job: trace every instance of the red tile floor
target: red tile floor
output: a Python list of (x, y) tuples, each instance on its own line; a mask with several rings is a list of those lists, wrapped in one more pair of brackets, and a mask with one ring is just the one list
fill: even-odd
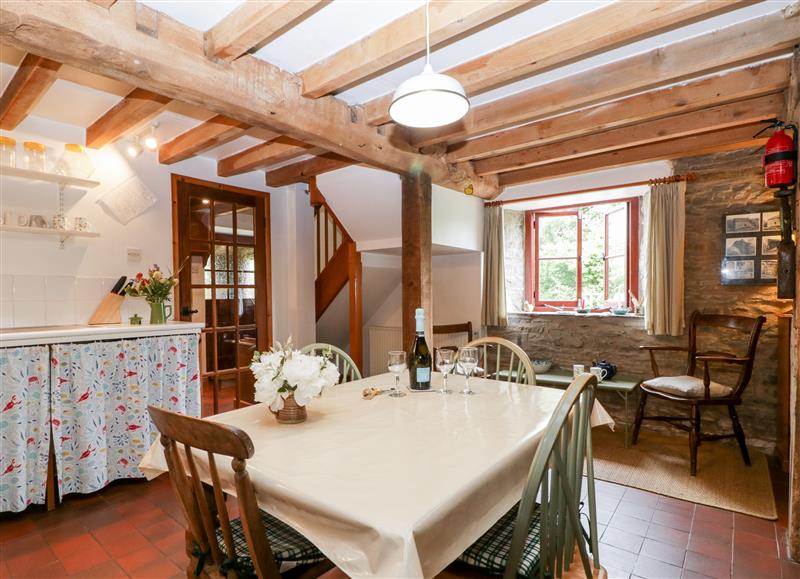
[[(182, 520), (166, 476), (152, 482), (120, 481), (93, 495), (71, 495), (54, 511), (48, 513), (41, 507), (32, 507), (26, 513), (0, 516), (0, 578), (23, 577), (185, 577), (186, 561)], [(736, 514), (609, 483), (598, 481), (598, 520), (600, 524), (601, 560), (612, 578), (641, 578), (645, 579), (743, 577), (753, 578), (800, 577), (800, 566), (787, 560), (784, 538), (786, 517), (784, 513), (774, 522)], [(776, 490), (779, 507), (786, 504), (786, 484), (782, 476)]]

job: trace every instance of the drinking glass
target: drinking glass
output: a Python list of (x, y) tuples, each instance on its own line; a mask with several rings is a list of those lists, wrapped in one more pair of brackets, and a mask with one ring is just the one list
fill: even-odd
[(407, 366), (406, 359), (406, 355), (405, 351), (390, 351), (388, 354), (388, 369), (395, 377), (395, 385), (389, 396), (394, 397), (402, 397), (407, 395), (399, 390), (399, 383), (400, 375), (405, 371)]
[(469, 378), (479, 362), (479, 349), (475, 347), (462, 347), (459, 351), (459, 363), (465, 373), (465, 388), (460, 393), (463, 395), (472, 395), (476, 393), (470, 389), (469, 382)]
[(437, 368), (443, 375), (443, 387), (440, 391), (441, 394), (450, 394), (452, 391), (447, 388), (447, 381), (448, 375), (453, 369), (455, 365), (456, 352), (454, 349), (446, 348), (441, 348), (436, 350), (436, 364)]

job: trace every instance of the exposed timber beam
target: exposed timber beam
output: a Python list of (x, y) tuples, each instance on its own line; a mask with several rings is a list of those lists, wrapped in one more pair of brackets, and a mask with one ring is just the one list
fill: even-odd
[(326, 153), (323, 149), (309, 145), (288, 137), (279, 137), (274, 140), (257, 145), (235, 154), (219, 160), (217, 170), (218, 176), (227, 177), (237, 175), (287, 161), (304, 154), (319, 155)]
[(781, 59), (662, 89), (647, 92), (580, 110), (572, 113), (551, 118), (494, 133), (452, 145), (448, 150), (447, 159), (453, 163), (503, 154), (600, 131), (743, 99), (778, 92), (788, 87), (789, 59)]
[(757, 138), (752, 137), (763, 125), (747, 125), (733, 128), (625, 149), (509, 172), (500, 175), (501, 186), (508, 186), (549, 179), (650, 161), (668, 160), (736, 149), (763, 145), (768, 138), (765, 134)]
[(475, 171), (480, 175), (506, 172), (621, 149), (705, 133), (742, 125), (748, 125), (778, 118), (785, 107), (784, 94), (779, 93), (659, 119), (557, 142), (542, 146), (479, 160), (474, 162)]
[(114, 5), (117, 1), (118, 0), (89, 0), (93, 3), (97, 5), (107, 9)]
[(61, 64), (45, 58), (27, 53), (0, 98), (0, 128), (7, 130), (14, 130), (37, 104), (57, 78), (56, 74)]
[[(355, 161), (400, 174), (424, 171), (439, 185), (461, 191), (473, 189), (475, 196), (492, 199), (500, 192), (496, 179), (476, 177), (469, 164), (451, 165), (440, 156), (424, 155), (393, 141), (389, 135), (380, 134), (356, 115), (346, 103), (333, 97), (308, 99), (301, 96), (299, 78), (251, 55), (246, 55), (224, 65), (207, 58), (203, 51), (203, 34), (139, 3), (136, 10), (104, 10), (89, 3), (77, 11), (72, 2), (62, 1), (45, 3), (5, 0), (0, 5), (0, 30), (4, 43), (98, 74), (131, 83), (135, 86), (233, 118), (259, 128), (265, 128), (341, 155)], [(135, 23), (147, 20), (155, 29), (142, 33)]]
[(508, 97), (473, 108), (462, 121), (439, 129), (417, 131), (411, 136), (415, 146), (425, 146), (444, 141), (451, 142), (532, 120), (544, 118), (608, 100), (695, 77), (754, 62), (789, 52), (796, 43), (800, 42), (800, 4), (796, 2), (782, 10), (647, 52), (613, 62), (603, 66), (514, 94)]
[[(720, 2), (699, 2), (692, 0), (662, 0), (643, 2), (632, 0), (622, 0), (538, 33), (500, 49), (448, 69), (444, 73), (460, 80), (468, 95), (472, 96), (504, 84), (578, 61), (609, 50), (753, 3), (745, 0), (727, 0)], [(388, 110), (392, 96), (385, 95), (364, 104), (365, 114), (370, 124), (377, 125), (389, 122)]]
[(222, 115), (218, 115), (201, 124), (177, 136), (159, 148), (159, 162), (163, 164), (172, 164), (184, 160), (208, 150), (231, 141), (245, 134), (251, 127), (247, 124)]
[(266, 185), (274, 187), (279, 187), (301, 182), (306, 182), (309, 178), (354, 164), (354, 161), (333, 153), (328, 153), (311, 159), (288, 165), (266, 172)]
[(271, 0), (267, 2), (249, 0), (240, 5), (205, 33), (205, 48), (207, 56), (226, 61), (231, 61), (249, 52), (255, 51), (267, 44), (327, 4), (331, 0)]
[(139, 88), (136, 88), (86, 129), (86, 146), (98, 149), (126, 135), (135, 128), (157, 116), (169, 103), (171, 99), (153, 92)]
[(425, 311), (425, 334), (432, 341), (433, 306), (432, 271), (432, 189), (430, 177), (424, 174), (409, 176), (401, 178), (401, 209), (402, 255), (401, 273), (402, 279), (402, 348), (407, 351), (411, 350), (415, 334), (415, 310), (422, 307)]
[[(309, 67), (300, 75), (303, 82), (303, 95), (315, 98), (339, 91), (369, 79), (393, 67), (424, 54), (425, 48), (425, 6), (422, 6)], [(540, 4), (545, 0), (518, 0), (465, 2), (461, 0), (442, 0), (430, 2), (430, 40), (432, 48), (452, 41), (461, 36), (472, 33), (524, 9)]]

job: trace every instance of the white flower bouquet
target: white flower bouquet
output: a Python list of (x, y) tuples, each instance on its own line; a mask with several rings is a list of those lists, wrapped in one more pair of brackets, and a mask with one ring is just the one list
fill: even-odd
[(292, 394), (298, 406), (306, 406), (314, 398), (320, 396), (324, 388), (337, 384), (339, 377), (339, 369), (326, 357), (306, 354), (292, 349), (291, 338), (284, 346), (279, 343), (268, 352), (255, 352), (250, 368), (255, 378), (255, 401), (267, 403), (273, 412), (277, 412), (284, 407), (284, 400)]

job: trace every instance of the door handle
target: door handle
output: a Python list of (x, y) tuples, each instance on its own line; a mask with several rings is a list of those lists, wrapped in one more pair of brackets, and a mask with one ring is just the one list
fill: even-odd
[(182, 317), (187, 317), (198, 313), (198, 309), (191, 309), (190, 306), (183, 306), (180, 312)]

